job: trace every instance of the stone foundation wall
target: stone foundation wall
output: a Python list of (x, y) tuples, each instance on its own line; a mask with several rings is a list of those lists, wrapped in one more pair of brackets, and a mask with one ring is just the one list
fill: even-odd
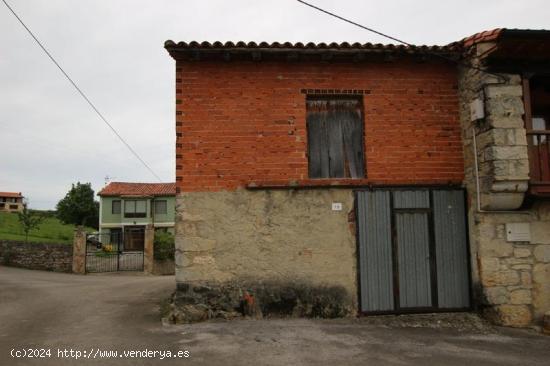
[(73, 249), (72, 245), (59, 243), (29, 243), (7, 240), (2, 240), (0, 243), (0, 264), (4, 265), (31, 269), (61, 272), (72, 272)]
[(248, 281), (239, 280), (221, 283), (206, 283), (200, 284), (178, 283), (177, 289), (172, 302), (171, 321), (178, 323), (199, 321), (214, 318), (232, 319), (236, 317), (249, 316), (257, 318), (270, 317), (306, 317), (329, 318), (344, 317), (354, 314), (350, 294), (341, 286), (314, 285), (310, 282), (303, 282), (296, 280), (291, 282), (263, 281), (252, 280)]
[[(193, 192), (180, 194), (177, 199), (176, 240), (176, 279), (178, 284), (177, 303), (180, 309), (188, 303), (187, 314), (216, 314), (223, 310), (223, 316), (242, 310), (242, 302), (247, 299), (255, 304), (264, 316), (272, 309), (280, 308), (280, 301), (295, 305), (287, 313), (315, 316), (322, 314), (352, 314), (357, 308), (357, 284), (355, 228), (353, 224), (353, 191), (345, 189), (313, 189), (309, 190), (239, 190), (231, 192)], [(332, 211), (332, 202), (342, 203), (342, 211)], [(325, 307), (328, 298), (333, 308)]]
[[(486, 314), (497, 323), (510, 326), (525, 326), (542, 323), (544, 313), (550, 311), (550, 202), (540, 202), (523, 214), (487, 214), (479, 213), (474, 215), (476, 224), (473, 235), (476, 239), (479, 274), (479, 283), (481, 287), (481, 304)], [(531, 234), (531, 242), (510, 242), (506, 241), (505, 223), (530, 222)]]

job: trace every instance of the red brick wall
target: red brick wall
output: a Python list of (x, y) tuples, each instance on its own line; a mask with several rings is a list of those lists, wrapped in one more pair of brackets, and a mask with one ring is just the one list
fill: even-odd
[(303, 184), (332, 183), (328, 181), (308, 180), (305, 99), (302, 89), (359, 89), (370, 91), (363, 97), (365, 124), (366, 179), (358, 182), (338, 180), (341, 184), (433, 184), (460, 183), (463, 178), (463, 162), (458, 110), (456, 67), (439, 63), (421, 63), (405, 60), (385, 63), (346, 63), (249, 61), (225, 61), (176, 62), (176, 180), (179, 191), (205, 191), (230, 190), (250, 184)]

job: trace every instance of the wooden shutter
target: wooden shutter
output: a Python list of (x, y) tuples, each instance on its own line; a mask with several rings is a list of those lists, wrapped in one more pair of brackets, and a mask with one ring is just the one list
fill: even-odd
[(365, 175), (364, 150), (363, 148), (364, 144), (363, 123), (360, 110), (349, 110), (342, 114), (341, 118), (343, 131), (344, 147), (349, 169), (349, 175), (352, 178), (363, 178)]
[(307, 118), (307, 122), (309, 154), (309, 177), (314, 178), (329, 178), (329, 159), (327, 145), (328, 147), (328, 136), (326, 126), (326, 111), (308, 111)]
[(342, 178), (346, 177), (357, 178), (364, 177), (363, 125), (360, 105), (360, 101), (356, 99), (316, 99), (307, 101), (307, 118), (309, 165), (309, 178)]
[(327, 114), (327, 123), (326, 121), (328, 137), (329, 171), (329, 177), (346, 177), (346, 172), (343, 135), (341, 119), (339, 117), (339, 112), (334, 110), (330, 110)]

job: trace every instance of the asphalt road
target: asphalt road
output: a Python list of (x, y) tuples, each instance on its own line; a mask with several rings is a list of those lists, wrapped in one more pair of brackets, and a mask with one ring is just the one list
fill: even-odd
[[(469, 365), (550, 365), (550, 338), (527, 331), (502, 329), (459, 329), (440, 327), (436, 324), (416, 327), (389, 325), (384, 320), (374, 323), (361, 319), (317, 320), (297, 319), (225, 321), (173, 326), (161, 326), (158, 303), (169, 296), (174, 287), (174, 278), (124, 274), (82, 276), (0, 267), (0, 365), (225, 365)], [(134, 350), (142, 352), (138, 356), (145, 356), (145, 351), (162, 351), (181, 352), (179, 358), (164, 358), (158, 353), (153, 357), (128, 357), (121, 352)], [(42, 351), (43, 358), (13, 358), (10, 354), (13, 350), (22, 352), (37, 349), (50, 350), (51, 357)], [(100, 358), (97, 350), (118, 352), (116, 357)], [(81, 358), (76, 360), (78, 350)]]

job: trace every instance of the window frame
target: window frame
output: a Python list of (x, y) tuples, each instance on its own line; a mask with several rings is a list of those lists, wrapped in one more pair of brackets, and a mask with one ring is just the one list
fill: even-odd
[[(355, 180), (367, 178), (367, 168), (366, 164), (367, 160), (366, 154), (365, 127), (364, 95), (360, 94), (308, 94), (305, 99), (306, 125), (307, 152), (308, 168), (308, 179), (316, 180), (321, 179), (353, 179)], [(308, 109), (308, 103), (312, 101), (336, 101), (339, 100), (346, 100), (358, 102), (358, 111), (360, 115), (359, 120), (359, 134), (361, 138), (360, 144), (362, 165), (361, 167), (362, 175), (352, 178), (349, 166), (349, 158), (346, 151), (344, 142), (342, 142), (342, 151), (344, 175), (342, 176), (330, 176), (330, 165), (328, 168), (328, 176), (324, 177), (312, 176), (311, 159), (311, 130), (310, 121), (308, 121), (309, 114)], [(330, 136), (327, 136), (327, 141), (330, 145)], [(345, 139), (343, 132), (342, 133), (342, 139)], [(329, 149), (329, 144), (325, 149)], [(349, 176), (345, 175), (349, 172)], [(352, 138), (349, 136), (348, 140)]]
[[(122, 201), (120, 200), (113, 200), (111, 203), (111, 214), (113, 214), (120, 215), (122, 212)], [(115, 212), (115, 203), (119, 204), (118, 205), (118, 212)]]
[[(531, 117), (531, 130), (528, 132), (542, 132), (550, 130), (550, 112), (549, 115), (539, 113), (533, 113)], [(537, 138), (536, 136), (532, 136), (533, 141), (532, 142), (533, 146), (543, 145), (546, 143), (547, 135), (541, 135)], [(544, 124), (545, 129), (535, 128), (535, 120), (542, 120)]]
[[(142, 200), (137, 199), (133, 200), (125, 200), (124, 203), (124, 218), (146, 218), (147, 216), (147, 200)], [(139, 202), (143, 202), (145, 203), (145, 207), (143, 212), (139, 211), (138, 213), (137, 208), (137, 203)], [(128, 210), (128, 206), (133, 203), (133, 210), (131, 211)]]

